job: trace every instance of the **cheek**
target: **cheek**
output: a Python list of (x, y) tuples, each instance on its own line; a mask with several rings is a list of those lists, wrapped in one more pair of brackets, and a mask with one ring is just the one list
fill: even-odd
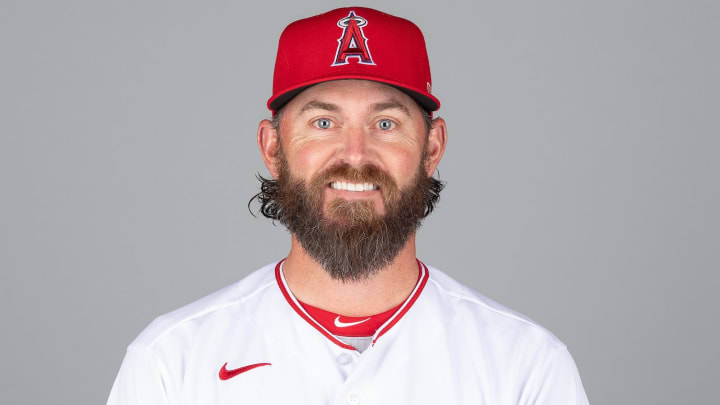
[(401, 152), (396, 150), (396, 153), (386, 153), (383, 158), (387, 172), (391, 175), (400, 189), (402, 189), (413, 180), (417, 173), (419, 165), (421, 164), (421, 153), (419, 149), (411, 151), (405, 150)]
[(330, 152), (326, 149), (314, 147), (315, 146), (307, 144), (288, 153), (288, 164), (293, 174), (299, 178), (310, 179), (318, 173), (330, 156)]

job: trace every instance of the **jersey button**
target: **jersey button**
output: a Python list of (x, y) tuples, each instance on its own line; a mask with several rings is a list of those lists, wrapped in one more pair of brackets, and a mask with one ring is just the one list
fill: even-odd
[(359, 394), (355, 393), (349, 393), (346, 398), (347, 403), (350, 405), (356, 405), (360, 403), (361, 398)]
[(341, 365), (345, 365), (349, 364), (352, 360), (351, 356), (345, 353), (341, 353), (337, 358), (338, 363)]

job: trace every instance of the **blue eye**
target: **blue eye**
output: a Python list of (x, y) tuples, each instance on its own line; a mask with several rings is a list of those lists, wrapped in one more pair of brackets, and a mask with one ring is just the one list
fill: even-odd
[(331, 125), (331, 121), (327, 119), (319, 119), (315, 121), (317, 127), (321, 129), (328, 129)]
[(391, 120), (387, 119), (382, 119), (384, 120), (380, 120), (378, 123), (379, 128), (383, 130), (388, 130), (392, 128), (393, 128), (393, 123)]

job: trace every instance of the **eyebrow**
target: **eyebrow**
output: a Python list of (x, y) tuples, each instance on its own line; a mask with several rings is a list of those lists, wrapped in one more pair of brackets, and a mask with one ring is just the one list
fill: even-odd
[[(396, 109), (402, 111), (409, 117), (411, 116), (409, 108), (398, 100), (394, 99), (389, 99), (387, 100), (373, 104), (370, 108), (371, 111), (378, 112), (391, 109)], [(299, 116), (306, 111), (314, 109), (317, 109), (335, 112), (340, 110), (339, 106), (335, 104), (315, 100), (311, 100), (303, 106), (297, 115)]]
[(397, 109), (405, 113), (409, 118), (411, 115), (409, 108), (405, 105), (399, 101), (395, 99), (389, 99), (389, 100), (373, 104), (371, 107), (372, 111), (378, 112), (390, 109)]
[(319, 109), (329, 111), (338, 111), (339, 107), (334, 104), (323, 102), (315, 100), (311, 100), (303, 106), (301, 110), (299, 111), (298, 116), (299, 116), (303, 113), (308, 110), (315, 109)]

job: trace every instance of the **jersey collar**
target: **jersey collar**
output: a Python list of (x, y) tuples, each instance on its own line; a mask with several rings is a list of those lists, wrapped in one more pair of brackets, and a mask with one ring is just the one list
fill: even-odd
[[(278, 286), (289, 305), (299, 316), (317, 330), (324, 336), (335, 344), (345, 349), (352, 350), (357, 350), (352, 346), (341, 341), (337, 338), (329, 331), (309, 315), (290, 291), (283, 274), (282, 268), (285, 258), (275, 266), (275, 275)], [(372, 345), (374, 346), (378, 339), (393, 327), (411, 308), (422, 292), (429, 278), (428, 268), (423, 263), (416, 259), (418, 264), (419, 274), (418, 282), (409, 296), (400, 306), (393, 316), (377, 329), (373, 337)]]

